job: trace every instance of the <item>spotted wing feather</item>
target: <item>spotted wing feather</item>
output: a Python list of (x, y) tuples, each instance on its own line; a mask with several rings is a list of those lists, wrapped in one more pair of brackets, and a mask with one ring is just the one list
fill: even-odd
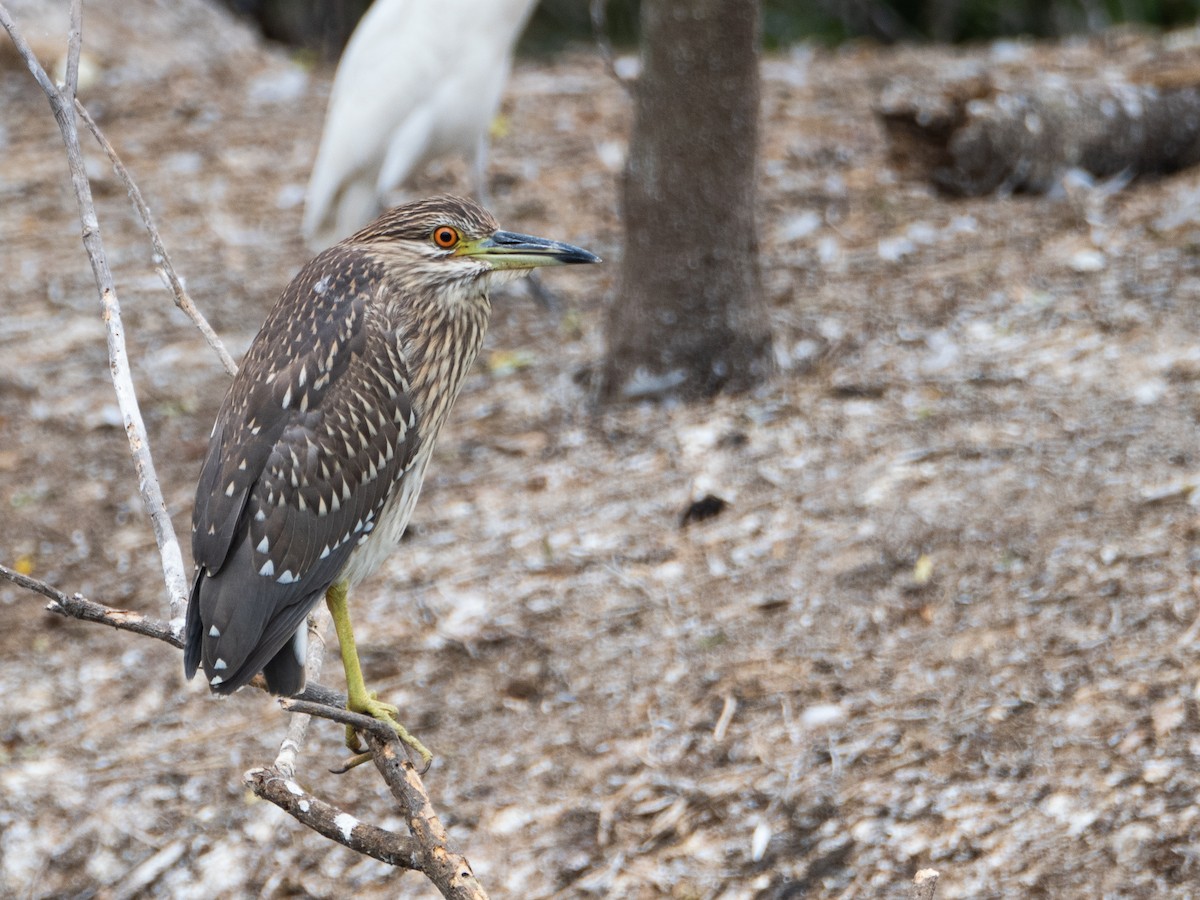
[(293, 641), (307, 614), (338, 576), (356, 545), (369, 536), (384, 505), (405, 474), (419, 442), (403, 353), (395, 333), (374, 325), (366, 291), (379, 281), (370, 261), (337, 246), (319, 256), (295, 278), (267, 318), (221, 408), (198, 488), (193, 520), (193, 552), (197, 568), (188, 610), (185, 669), (189, 677), (202, 666), (215, 691), (230, 693), (265, 668), (270, 688), (279, 693), (294, 693), (303, 688), (302, 642)]

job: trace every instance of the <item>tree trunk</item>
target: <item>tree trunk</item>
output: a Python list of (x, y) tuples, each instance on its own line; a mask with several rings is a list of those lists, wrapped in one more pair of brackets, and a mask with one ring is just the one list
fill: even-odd
[(626, 239), (619, 294), (607, 314), (603, 393), (608, 399), (671, 395), (695, 398), (726, 390), (744, 390), (763, 380), (771, 369), (771, 338), (759, 272), (755, 198), (759, 95), (759, 0), (643, 0), (641, 11), (643, 69), (636, 90), (636, 113), (625, 177), (624, 207)]

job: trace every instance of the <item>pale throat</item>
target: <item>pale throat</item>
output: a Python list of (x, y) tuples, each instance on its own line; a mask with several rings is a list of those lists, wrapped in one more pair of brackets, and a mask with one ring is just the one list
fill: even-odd
[(432, 437), (439, 431), (470, 370), (484, 340), (491, 312), (486, 283), (481, 280), (469, 285), (469, 290), (455, 290), (436, 297), (437, 311), (425, 318), (419, 336), (411, 325), (404, 337), (404, 347), (414, 349), (409, 359), (415, 406), (422, 421), (421, 432)]

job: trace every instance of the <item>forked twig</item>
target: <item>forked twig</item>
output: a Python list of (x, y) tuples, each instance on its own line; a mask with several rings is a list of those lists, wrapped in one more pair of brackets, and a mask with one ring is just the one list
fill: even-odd
[(0, 565), (0, 576), (23, 588), (42, 595), (50, 600), (46, 610), (65, 616), (108, 625), (116, 629), (129, 631), (158, 639), (181, 649), (183, 644), (181, 639), (168, 623), (131, 611), (111, 607), (89, 600), (78, 593), (70, 596), (46, 583)]
[(245, 773), (244, 782), (254, 794), (278, 806), (305, 826), (350, 849), (394, 866), (418, 871), (422, 869), (423, 853), (419, 845), (412, 839), (361, 821), (303, 789), (287, 774), (273, 767), (253, 769)]
[(398, 866), (422, 871), (446, 897), (467, 900), (484, 900), (487, 896), (465, 857), (450, 848), (448, 836), (439, 819), (417, 771), (408, 759), (403, 745), (390, 727), (374, 718), (321, 704), (294, 699), (281, 701), (284, 708), (295, 713), (321, 717), (354, 727), (367, 741), (376, 767), (403, 813), (412, 835), (411, 841), (375, 826), (364, 825), (352, 816), (309, 794), (282, 772), (259, 769), (247, 772), (244, 781), (257, 795), (274, 803), (305, 825), (346, 846)]
[[(6, 7), (0, 2), (0, 22), (48, 99), (65, 144), (82, 227), (82, 237), (100, 295), (108, 342), (110, 369), (122, 414), (143, 502), (151, 518), (169, 596), (171, 621), (166, 623), (129, 611), (112, 608), (77, 595), (70, 596), (43, 582), (0, 565), (0, 577), (49, 599), (51, 611), (148, 636), (178, 646), (188, 590), (180, 548), (165, 508), (129, 368), (114, 281), (105, 256), (92, 195), (80, 147), (75, 113), (79, 113), (108, 155), (142, 217), (178, 305), (193, 319), (222, 359), (228, 372), (237, 369), (180, 284), (140, 193), (107, 140), (75, 98), (82, 37), (82, 0), (72, 0), (66, 83), (62, 89), (55, 86), (16, 27)], [(353, 723), (367, 740), (379, 769), (413, 834), (407, 839), (360, 821), (302, 790), (292, 779), (307, 716), (294, 716), (274, 766), (245, 773), (246, 783), (259, 795), (283, 808), (308, 827), (348, 847), (389, 863), (422, 871), (446, 897), (480, 900), (487, 897), (464, 857), (449, 848), (446, 834), (416, 771), (399, 751), (400, 744), (392, 730), (336, 707), (345, 707), (346, 697), (311, 681), (304, 693), (291, 704), (296, 713), (315, 713)], [(308, 664), (314, 675), (319, 667), (323, 642), (318, 633), (309, 644)]]
[(148, 438), (131, 376), (115, 284), (105, 256), (89, 180), (86, 173), (75, 120), (74, 101), (82, 36), (82, 0), (72, 0), (70, 38), (68, 52), (67, 83), (61, 92), (53, 83), (13, 21), (6, 7), (0, 3), (0, 21), (26, 65), (48, 99), (65, 145), (82, 228), (82, 238), (100, 295), (103, 319), (106, 328), (110, 370), (128, 441), (142, 501), (150, 518), (159, 552), (169, 600), (170, 618), (174, 627), (182, 621), (187, 595), (187, 582), (180, 546), (171, 523), (154, 466)]
[[(448, 838), (417, 771), (404, 755), (394, 731), (376, 719), (345, 710), (346, 696), (311, 680), (301, 696), (281, 701), (284, 708), (294, 713), (293, 723), (316, 716), (356, 727), (368, 742), (374, 760), (412, 832), (410, 839), (363, 822), (302, 790), (294, 781), (294, 761), (304, 734), (289, 730), (275, 765), (246, 772), (244, 780), (254, 793), (282, 808), (303, 825), (347, 847), (393, 865), (422, 872), (449, 898), (486, 900), (487, 894), (475, 878), (466, 858), (449, 847)], [(166, 623), (134, 612), (106, 606), (79, 595), (69, 596), (42, 581), (0, 565), (0, 577), (50, 600), (50, 611), (158, 639), (178, 648), (182, 646), (181, 638)]]
[(606, 30), (607, 18), (605, 0), (590, 0), (589, 7), (589, 15), (592, 29), (593, 37), (601, 57), (610, 76), (623, 88), (627, 94), (632, 95), (633, 87), (631, 81), (620, 74), (617, 68), (614, 51)]
[[(0, 564), (0, 577), (20, 587), (49, 599), (47, 610), (63, 616), (107, 625), (118, 630), (128, 631), (159, 640), (181, 649), (184, 643), (178, 633), (166, 622), (131, 611), (105, 605), (89, 599), (80, 594), (68, 595), (45, 582)], [(293, 700), (344, 710), (347, 696), (310, 678), (304, 691)], [(265, 688), (265, 682), (255, 679), (253, 686)]]
[(386, 738), (393, 734), (392, 729), (384, 722), (367, 715), (350, 711), (345, 708), (297, 698), (283, 698), (280, 702), (283, 709), (298, 715), (317, 716), (341, 724), (350, 726), (363, 733), (373, 733), (382, 738)]
[(115, 172), (124, 185), (147, 230), (155, 255), (160, 262), (159, 272), (171, 289), (177, 307), (189, 317), (218, 356), (225, 371), (232, 376), (236, 374), (239, 367), (207, 320), (195, 305), (175, 270), (155, 224), (150, 210), (136, 184), (132, 179), (116, 151), (84, 106), (75, 98), (75, 109), (108, 157)]

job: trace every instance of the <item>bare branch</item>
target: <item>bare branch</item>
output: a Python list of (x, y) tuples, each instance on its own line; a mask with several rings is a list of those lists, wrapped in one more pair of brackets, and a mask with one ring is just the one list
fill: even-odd
[[(48, 598), (51, 602), (47, 607), (48, 611), (68, 617), (107, 625), (118, 630), (129, 631), (165, 642), (177, 648), (182, 648), (183, 642), (177, 631), (167, 623), (135, 612), (112, 607), (92, 601), (77, 593), (70, 596), (45, 582), (20, 573), (4, 565), (0, 565), (0, 577), (20, 587)], [(325, 708), (331, 708), (345, 712), (346, 695), (310, 679), (305, 690), (290, 702), (304, 701)], [(258, 678), (250, 684), (265, 690), (265, 682)]]
[(70, 8), (70, 23), (68, 35), (68, 51), (65, 72), (65, 80), (64, 95), (68, 102), (74, 101), (77, 93), (79, 67), (82, 45), (82, 0), (72, 0)]
[(364, 734), (374, 756), (374, 762), (405, 817), (415, 840), (427, 851), (428, 866), (421, 869), (446, 897), (482, 900), (488, 896), (475, 876), (466, 858), (450, 849), (447, 835), (425, 790), (420, 777), (413, 765), (400, 755), (402, 745), (396, 735), (389, 729), (385, 740), (373, 730)]
[(622, 77), (618, 71), (611, 42), (607, 36), (606, 25), (607, 18), (605, 0), (590, 0), (589, 11), (593, 37), (601, 57), (611, 77), (631, 96), (633, 90), (632, 83), (629, 79)]
[(342, 705), (337, 706), (293, 698), (280, 698), (280, 704), (284, 711), (323, 718), (340, 724), (347, 725), (360, 732), (372, 733), (381, 738), (387, 738), (393, 734), (393, 730), (385, 723), (370, 716), (350, 711)]
[[(102, 315), (106, 327), (111, 376), (122, 415), (142, 501), (149, 515), (159, 552), (169, 599), (170, 619), (181, 627), (187, 594), (187, 581), (180, 546), (171, 523), (154, 466), (148, 438), (131, 376), (116, 290), (104, 251), (94, 204), (78, 138), (73, 102), (56, 88), (11, 18), (6, 7), (0, 3), (0, 23), (8, 33), (21, 57), (48, 99), (65, 144), (82, 227), (82, 239), (90, 261), (102, 304)], [(80, 4), (77, 0), (72, 8), (72, 31), (69, 58), (75, 57), (74, 70), (77, 75), (79, 46), (82, 37)], [(75, 95), (72, 82), (67, 89), (70, 98)], [(72, 67), (69, 61), (68, 76)]]
[(278, 806), (308, 828), (350, 849), (394, 866), (417, 871), (424, 871), (425, 855), (416, 841), (359, 820), (351, 815), (305, 791), (289, 776), (272, 767), (255, 769), (245, 772), (244, 782), (256, 795)]
[[(301, 697), (286, 706), (298, 714), (280, 749), (276, 768), (251, 770), (244, 780), (255, 791), (325, 837), (390, 864), (420, 870), (449, 898), (487, 898), (465, 858), (448, 848), (447, 835), (414, 767), (401, 757), (399, 739), (391, 729), (374, 720), (311, 702), (343, 706), (346, 698), (313, 682)], [(77, 594), (70, 597), (47, 584), (0, 565), (0, 577), (50, 599), (50, 609), (58, 613), (157, 638), (178, 647), (188, 588), (179, 545), (165, 508), (129, 368), (115, 285), (105, 256), (91, 190), (83, 162), (76, 123), (76, 108), (105, 150), (144, 220), (182, 310), (195, 310), (174, 273), (145, 203), (113, 149), (75, 98), (82, 33), (82, 0), (72, 0), (66, 86), (61, 90), (54, 86), (1, 2), (0, 21), (48, 99), (63, 138), (79, 208), (82, 236), (100, 295), (107, 334), (111, 374), (123, 416), (143, 502), (151, 517), (170, 600), (170, 624), (95, 603)], [(360, 821), (304, 791), (290, 778), (305, 730), (297, 721), (311, 712), (350, 723), (367, 739), (377, 765), (413, 834), (407, 839)], [(324, 642), (318, 633), (309, 646), (308, 661), (319, 666)], [(234, 369), (225, 354), (226, 369)], [(192, 321), (203, 321), (197, 312)]]
[(323, 706), (344, 709), (347, 702), (347, 696), (323, 685), (315, 683), (309, 680), (304, 691), (290, 700), (293, 702), (307, 701), (319, 704)]
[(913, 880), (909, 896), (911, 900), (933, 900), (935, 893), (939, 874), (937, 870), (927, 868), (917, 872)]
[(339, 708), (293, 699), (281, 701), (284, 709), (321, 717), (352, 726), (367, 740), (377, 768), (390, 790), (409, 826), (414, 839), (422, 851), (423, 862), (419, 868), (447, 897), (483, 898), (487, 896), (464, 857), (449, 848), (447, 834), (439, 819), (416, 769), (400, 751), (403, 746), (392, 729), (376, 719)]
[(131, 611), (111, 607), (86, 599), (80, 594), (69, 596), (48, 584), (0, 565), (0, 576), (19, 586), (40, 594), (50, 599), (47, 610), (64, 616), (108, 625), (116, 629), (128, 631), (158, 639), (178, 648), (182, 647), (182, 640), (168, 623)]
[(486, 900), (487, 895), (464, 857), (450, 848), (447, 835), (414, 766), (401, 756), (402, 745), (393, 729), (373, 718), (316, 703), (286, 699), (281, 701), (285, 710), (318, 716), (355, 727), (368, 741), (377, 769), (387, 784), (411, 832), (411, 841), (405, 841), (384, 829), (362, 823), (352, 816), (307, 793), (285, 774), (276, 769), (257, 769), (246, 773), (245, 782), (257, 795), (279, 806), (304, 825), (341, 844), (395, 865), (420, 871), (430, 879), (445, 897), (466, 900)]
[[(57, 89), (45, 71), (37, 61), (36, 57), (21, 33), (16, 27), (4, 5), (0, 3), (0, 24), (8, 33), (19, 55), (26, 64), (39, 86), (48, 96), (58, 94)], [(57, 119), (58, 113), (52, 100), (51, 104)]]
[[(259, 796), (278, 805), (303, 824), (326, 837), (388, 863), (423, 872), (447, 898), (486, 900), (486, 893), (476, 879), (466, 859), (448, 846), (448, 838), (416, 769), (396, 751), (403, 746), (391, 728), (376, 719), (345, 710), (346, 696), (311, 681), (301, 697), (281, 700), (284, 709), (296, 713), (296, 720), (314, 715), (354, 727), (366, 738), (378, 768), (410, 827), (413, 837), (409, 841), (375, 826), (368, 825), (304, 792), (292, 780), (292, 771), (275, 766), (246, 773), (245, 782)], [(99, 604), (80, 595), (69, 596), (44, 582), (0, 565), (0, 577), (51, 600), (48, 609), (60, 614), (148, 636), (182, 648), (182, 640), (168, 624), (136, 613)], [(288, 738), (295, 738), (294, 750), (286, 739), (279, 755), (292, 767), (304, 733), (295, 736), (289, 727)]]
[(219, 337), (194, 303), (176, 272), (155, 224), (150, 210), (136, 184), (132, 179), (116, 151), (83, 105), (75, 99), (76, 111), (109, 158), (114, 170), (124, 185), (148, 232), (155, 256), (161, 261), (159, 271), (171, 290), (177, 307), (189, 317), (218, 356), (224, 369), (231, 376), (237, 373), (238, 367)]
[[(294, 777), (296, 760), (302, 747), (311, 718), (309, 715), (299, 713), (290, 717), (287, 730), (272, 768), (288, 777)], [(308, 679), (313, 680), (319, 677), (325, 655), (326, 643), (324, 631), (329, 620), (327, 611), (322, 604), (309, 616), (308, 629), (308, 639), (305, 664)]]

